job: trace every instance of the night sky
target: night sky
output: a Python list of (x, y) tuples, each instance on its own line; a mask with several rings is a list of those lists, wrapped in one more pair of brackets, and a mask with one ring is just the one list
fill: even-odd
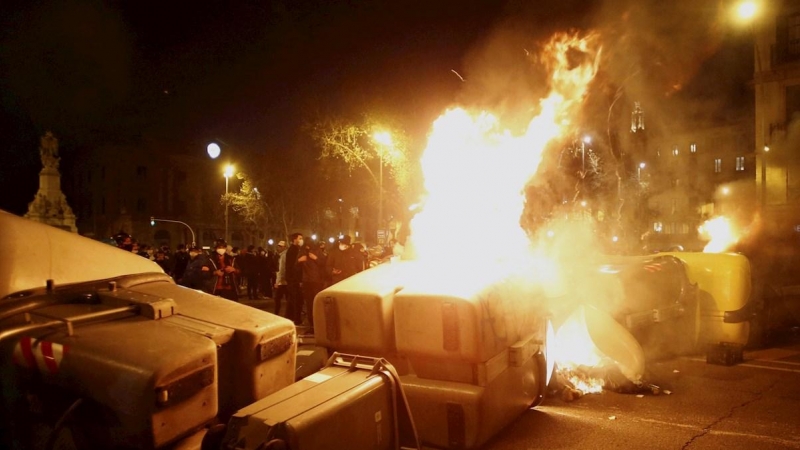
[[(320, 114), (350, 116), (378, 109), (402, 118), (408, 131), (422, 143), (432, 121), (451, 103), (474, 103), (490, 107), (509, 104), (499, 98), (535, 99), (533, 88), (517, 81), (528, 76), (526, 51), (554, 30), (591, 27), (616, 29), (615, 44), (608, 53), (620, 52), (642, 38), (650, 57), (625, 63), (667, 65), (683, 54), (674, 75), (686, 83), (704, 74), (713, 80), (708, 60), (746, 74), (733, 78), (726, 90), (739, 90), (749, 74), (737, 63), (742, 53), (741, 37), (701, 22), (715, 19), (716, 2), (598, 1), (571, 0), (549, 1), (455, 1), (295, 0), (247, 2), (117, 1), (4, 1), (0, 23), (0, 158), (0, 208), (22, 214), (38, 188), (38, 138), (49, 129), (59, 138), (64, 162), (81, 149), (113, 143), (164, 142), (203, 153), (202, 143), (216, 138), (262, 153), (315, 152), (300, 145), (303, 125)], [(669, 80), (645, 79), (636, 86), (647, 85), (660, 96)], [(621, 77), (627, 69), (609, 70), (609, 78)], [(630, 35), (619, 30), (626, 20)], [(675, 10), (664, 16), (665, 3)], [(661, 27), (652, 27), (649, 20), (657, 20)], [(700, 82), (697, 92), (708, 93)], [(725, 39), (738, 44), (725, 46)]]

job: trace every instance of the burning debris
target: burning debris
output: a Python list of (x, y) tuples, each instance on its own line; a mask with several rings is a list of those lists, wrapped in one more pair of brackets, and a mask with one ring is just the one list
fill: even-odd
[(560, 396), (563, 401), (570, 402), (589, 394), (600, 393), (604, 390), (623, 394), (634, 394), (640, 397), (645, 394), (656, 395), (663, 393), (669, 395), (672, 391), (662, 390), (660, 386), (644, 381), (632, 382), (623, 375), (616, 364), (608, 362), (594, 367), (581, 366), (572, 368), (557, 368), (550, 385), (549, 390), (551, 396)]
[(562, 323), (555, 335), (553, 345), (553, 351), (557, 366), (554, 379), (551, 383), (550, 391), (559, 395), (565, 401), (572, 401), (587, 394), (597, 393), (607, 390), (619, 393), (660, 395), (661, 391), (659, 386), (646, 382), (644, 378), (644, 354), (639, 344), (629, 332), (606, 313), (589, 306), (581, 306)]

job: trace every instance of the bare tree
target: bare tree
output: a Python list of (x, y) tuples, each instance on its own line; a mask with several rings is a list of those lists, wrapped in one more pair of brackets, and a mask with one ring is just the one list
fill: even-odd
[[(387, 168), (392, 179), (400, 190), (406, 189), (410, 178), (410, 167), (408, 155), (409, 138), (405, 132), (391, 120), (365, 116), (361, 121), (347, 121), (339, 119), (328, 119), (320, 121), (312, 127), (312, 136), (321, 149), (321, 158), (334, 158), (343, 161), (350, 172), (356, 169), (364, 169), (376, 186), (379, 184), (379, 172), (381, 163)], [(379, 134), (390, 137), (388, 142), (375, 138)]]
[(288, 236), (295, 225), (298, 213), (296, 195), (283, 181), (273, 177), (268, 177), (258, 180), (241, 171), (235, 175), (242, 181), (239, 190), (222, 196), (221, 203), (226, 204), (236, 213), (252, 235), (256, 237), (275, 233), (281, 235), (284, 240)]

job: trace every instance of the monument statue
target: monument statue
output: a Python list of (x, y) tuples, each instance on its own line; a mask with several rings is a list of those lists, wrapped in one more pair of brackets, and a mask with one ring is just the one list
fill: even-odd
[(49, 130), (40, 140), (40, 150), (39, 148), (40, 155), (44, 168), (48, 168), (58, 170), (59, 162), (60, 158), (58, 156), (58, 141)]
[(43, 223), (77, 233), (76, 218), (66, 200), (65, 196), (60, 187), (60, 173), (58, 169), (60, 159), (58, 155), (58, 141), (49, 130), (41, 139), (39, 151), (43, 167), (40, 173), (39, 189), (33, 201), (29, 204), (28, 211), (24, 217)]

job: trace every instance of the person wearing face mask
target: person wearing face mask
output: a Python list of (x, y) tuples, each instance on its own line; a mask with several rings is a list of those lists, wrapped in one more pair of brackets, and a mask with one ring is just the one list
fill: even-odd
[(189, 261), (182, 278), (180, 284), (189, 288), (201, 290), (207, 293), (212, 293), (216, 279), (213, 274), (213, 266), (209, 259), (199, 247), (195, 246), (190, 248), (188, 253)]
[(355, 249), (350, 246), (351, 240), (349, 235), (345, 235), (339, 241), (338, 248), (331, 252), (328, 258), (327, 269), (331, 276), (331, 283), (334, 284), (351, 276), (363, 270), (363, 259), (361, 254)]
[(224, 240), (218, 240), (215, 245), (215, 253), (212, 254), (211, 261), (214, 266), (214, 270), (213, 274), (216, 275), (216, 282), (213, 294), (234, 301), (238, 301), (237, 278), (240, 272), (236, 265), (236, 258), (227, 253), (227, 246)]
[(303, 255), (301, 251), (304, 245), (304, 236), (300, 233), (294, 233), (290, 236), (291, 244), (286, 253), (286, 278), (288, 289), (287, 318), (295, 323), (295, 325), (302, 325), (302, 309), (303, 301), (302, 288), (301, 284), (303, 280), (302, 261), (299, 260)]
[(300, 256), (298, 262), (302, 270), (302, 286), (303, 304), (309, 327), (306, 331), (306, 334), (314, 335), (313, 304), (314, 298), (325, 287), (325, 260), (322, 256), (322, 251), (324, 247), (305, 245), (301, 250)]
[(116, 241), (118, 247), (126, 251), (131, 252), (133, 251), (133, 240), (131, 236), (123, 231), (121, 231), (114, 236), (114, 240)]

